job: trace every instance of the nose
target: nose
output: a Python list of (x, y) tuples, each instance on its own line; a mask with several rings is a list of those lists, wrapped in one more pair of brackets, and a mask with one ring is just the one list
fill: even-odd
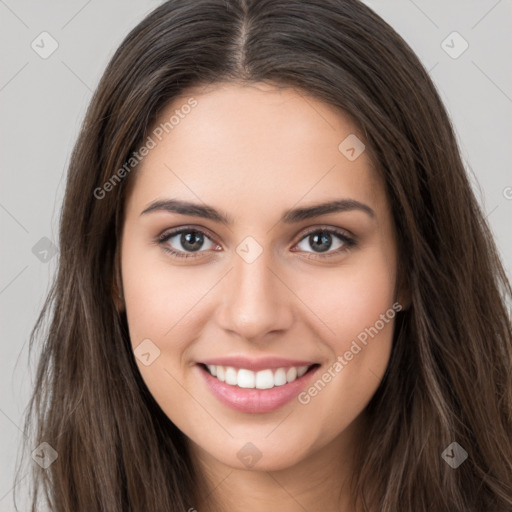
[(249, 263), (235, 253), (233, 260), (233, 268), (226, 277), (221, 293), (223, 297), (222, 304), (218, 313), (218, 320), (221, 327), (226, 331), (237, 334), (240, 338), (255, 342), (263, 341), (271, 333), (282, 333), (289, 329), (293, 321), (293, 299), (294, 295), (286, 285), (286, 280), (272, 267), (268, 251), (264, 250), (256, 260)]

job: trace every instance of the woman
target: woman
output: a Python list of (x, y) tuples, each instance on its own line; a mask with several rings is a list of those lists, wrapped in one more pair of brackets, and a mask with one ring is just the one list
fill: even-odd
[(35, 484), (42, 483), (53, 511), (83, 510), (250, 511), (262, 510), (425, 511), (504, 511), (512, 508), (512, 341), (505, 300), (512, 293), (489, 230), (469, 184), (447, 114), (427, 73), (405, 42), (369, 8), (354, 0), (298, 1), (172, 0), (161, 5), (129, 34), (112, 59), (93, 98), (71, 160), (61, 224), (59, 273), (31, 339), (51, 314), (25, 429), (35, 428), (34, 447), (45, 441), (57, 456), (45, 469), (35, 466)]

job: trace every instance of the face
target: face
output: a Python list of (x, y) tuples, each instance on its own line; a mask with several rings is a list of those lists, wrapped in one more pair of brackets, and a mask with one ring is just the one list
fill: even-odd
[(141, 375), (158, 404), (204, 458), (236, 468), (275, 470), (292, 466), (344, 439), (346, 444), (386, 370), (391, 349), (394, 318), (400, 298), (395, 295), (397, 259), (395, 234), (383, 185), (362, 145), (365, 139), (347, 115), (300, 92), (259, 84), (248, 86), (218, 84), (207, 90), (192, 90), (172, 102), (155, 125), (147, 153), (133, 177), (126, 203), (121, 248), (122, 287), (132, 346)]

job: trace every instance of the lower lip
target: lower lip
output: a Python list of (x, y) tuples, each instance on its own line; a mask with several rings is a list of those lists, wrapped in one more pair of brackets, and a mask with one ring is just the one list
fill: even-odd
[(243, 388), (226, 384), (214, 377), (205, 369), (201, 365), (197, 365), (200, 372), (203, 376), (208, 387), (221, 403), (235, 410), (247, 413), (266, 413), (274, 411), (280, 408), (289, 402), (299, 394), (306, 386), (319, 367), (319, 365), (310, 370), (301, 377), (290, 383), (264, 390)]

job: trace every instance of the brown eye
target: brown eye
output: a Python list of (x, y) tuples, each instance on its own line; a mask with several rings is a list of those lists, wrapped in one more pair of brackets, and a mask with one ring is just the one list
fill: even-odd
[[(300, 249), (306, 252), (312, 252), (320, 255), (326, 252), (325, 256), (329, 256), (339, 254), (356, 245), (355, 241), (347, 236), (342, 232), (332, 229), (318, 229), (319, 228), (306, 234), (297, 245)], [(314, 251), (308, 251), (308, 248), (312, 248)], [(333, 251), (330, 249), (336, 249)]]
[(211, 244), (215, 247), (215, 245), (205, 233), (197, 229), (187, 228), (181, 228), (181, 229), (166, 233), (159, 237), (159, 244), (161, 244), (166, 251), (178, 257), (193, 257), (193, 255), (188, 253), (201, 252), (205, 252), (200, 250), (205, 245), (205, 240), (209, 240)]

